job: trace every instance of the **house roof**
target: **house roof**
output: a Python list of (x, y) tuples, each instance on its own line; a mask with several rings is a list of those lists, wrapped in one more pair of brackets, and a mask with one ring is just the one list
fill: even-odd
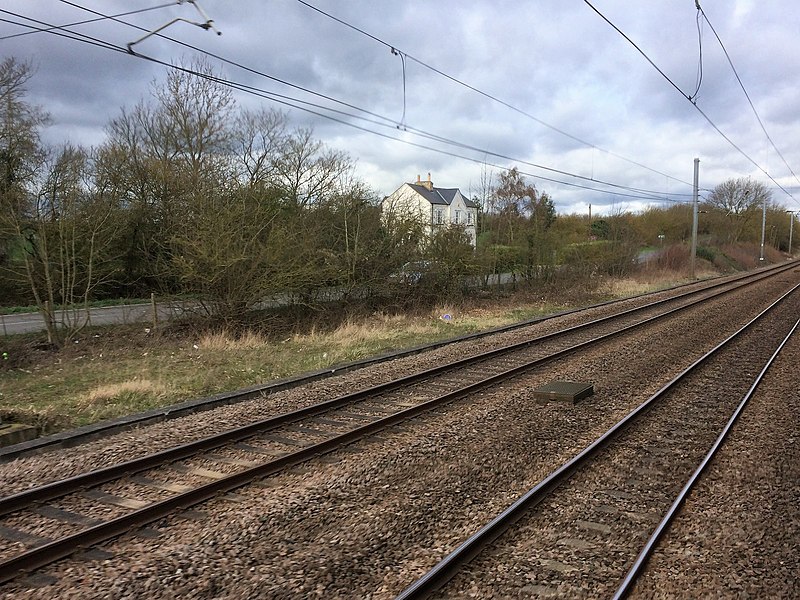
[[(450, 189), (433, 187), (430, 191), (423, 185), (409, 183), (408, 185), (415, 191), (422, 196), (429, 202), (434, 205), (450, 205), (459, 191), (456, 187)], [(462, 194), (465, 204), (469, 208), (477, 208), (477, 205)]]

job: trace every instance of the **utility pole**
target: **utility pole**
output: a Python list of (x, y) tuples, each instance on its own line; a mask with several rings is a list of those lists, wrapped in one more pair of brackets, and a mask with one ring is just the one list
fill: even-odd
[(699, 167), (700, 159), (695, 157), (694, 162), (693, 196), (693, 215), (692, 238), (690, 264), (690, 278), (695, 280), (695, 269), (697, 244), (698, 222), (698, 206), (699, 184)]
[(760, 254), (759, 261), (762, 262), (766, 259), (764, 257), (765, 239), (766, 217), (766, 210), (767, 194), (764, 194), (763, 204), (762, 219), (762, 228), (760, 250)]
[(790, 227), (789, 244), (788, 251), (790, 258), (793, 258), (792, 248), (793, 226), (794, 217), (795, 211), (787, 211), (790, 215)]

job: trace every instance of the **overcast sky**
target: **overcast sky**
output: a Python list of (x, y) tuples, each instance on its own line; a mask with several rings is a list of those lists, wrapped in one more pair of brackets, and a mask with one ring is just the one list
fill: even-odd
[[(378, 39), (373, 39), (294, 0), (197, 0), (222, 35), (178, 21), (162, 33), (244, 67), (376, 114), (376, 118), (218, 60), (211, 61), (218, 73), (231, 81), (345, 111), (336, 121), (288, 108), (293, 125), (314, 127), (315, 136), (357, 160), (357, 173), (382, 196), (430, 171), (435, 186), (457, 187), (470, 196), (478, 193), (483, 161), (494, 174), (515, 165), (554, 199), (558, 212), (604, 214), (658, 204), (654, 196), (689, 202), (694, 158), (700, 158), (700, 188), (709, 188), (731, 177), (750, 176), (772, 187), (775, 201), (800, 211), (800, 184), (789, 169), (800, 175), (800, 8), (795, 0), (700, 0), (706, 15), (723, 42), (766, 129), (788, 167), (763, 132), (709, 24), (702, 22), (702, 81), (695, 104), (747, 157), (738, 151), (638, 51), (582, 0), (488, 1), (312, 0), (308, 3)], [(107, 122), (148, 95), (152, 81), (164, 79), (166, 68), (150, 61), (43, 32), (11, 37), (29, 31), (20, 15), (56, 26), (96, 18), (81, 6), (109, 15), (168, 4), (165, 0), (5, 0), (0, 7), (0, 54), (31, 62), (36, 69), (28, 97), (51, 114), (54, 122), (45, 133), (47, 143), (101, 144)], [(700, 51), (695, 0), (592, 0), (592, 4), (645, 52), (685, 95), (693, 95), (697, 85)], [(69, 28), (123, 48), (144, 34), (127, 25), (105, 20)], [(151, 31), (178, 17), (203, 20), (192, 5), (175, 3), (122, 19)], [(153, 36), (133, 47), (138, 52), (172, 64), (200, 53)], [(236, 101), (246, 107), (282, 105), (237, 90)], [(419, 135), (421, 131), (462, 145), (445, 144)], [(795, 196), (781, 192), (763, 171)], [(355, 119), (355, 113), (382, 124)]]

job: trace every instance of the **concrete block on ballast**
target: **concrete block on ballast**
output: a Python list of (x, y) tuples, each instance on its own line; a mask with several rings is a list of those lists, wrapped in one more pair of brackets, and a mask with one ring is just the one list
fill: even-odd
[(564, 381), (553, 381), (534, 390), (534, 396), (537, 402), (544, 403), (548, 401), (568, 401), (574, 404), (594, 394), (592, 383)]

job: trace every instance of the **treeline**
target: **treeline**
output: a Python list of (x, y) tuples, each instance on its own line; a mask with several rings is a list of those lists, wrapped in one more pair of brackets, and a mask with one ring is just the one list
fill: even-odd
[[(354, 159), (329, 148), (306, 129), (292, 129), (284, 112), (238, 108), (228, 87), (179, 69), (168, 72), (165, 82), (153, 84), (150, 95), (109, 122), (105, 142), (92, 150), (71, 145), (47, 149), (39, 136), (49, 122), (48, 114), (26, 101), (25, 86), (32, 74), (29, 66), (9, 57), (0, 64), (0, 305), (36, 304), (44, 316), (53, 342), (73, 334), (78, 321), (65, 328), (56, 306), (79, 307), (97, 299), (147, 297), (151, 294), (188, 296), (219, 318), (237, 319), (270, 298), (313, 306), (329, 298), (387, 301), (439, 301), (457, 298), (498, 273), (511, 273), (517, 282), (541, 281), (561, 274), (626, 273), (643, 244), (654, 244), (661, 234), (671, 243), (688, 239), (692, 218), (687, 206), (646, 211), (643, 215), (619, 214), (590, 222), (587, 216), (556, 216), (553, 200), (511, 169), (494, 180), (487, 174), (474, 198), (479, 205), (477, 250), (458, 226), (439, 228), (430, 236), (426, 223), (396, 215), (382, 216), (377, 194), (356, 176)], [(701, 234), (735, 241), (752, 238), (759, 189), (748, 181), (709, 196), (708, 215), (701, 220)], [(424, 265), (428, 273), (411, 289), (401, 275), (406, 264)], [(208, 65), (193, 64), (190, 70), (209, 73)]]
[(346, 154), (329, 149), (306, 129), (290, 129), (285, 114), (272, 110), (251, 111), (237, 108), (228, 88), (181, 71), (171, 71), (163, 85), (153, 85), (151, 96), (108, 123), (105, 143), (91, 150), (68, 145), (58, 149), (43, 148), (39, 133), (49, 120), (45, 113), (25, 101), (25, 84), (32, 75), (28, 66), (7, 58), (0, 66), (0, 92), (2, 96), (0, 154), (2, 215), (0, 219), (0, 295), (4, 304), (35, 302), (45, 314), (56, 337), (56, 305), (74, 305), (109, 297), (147, 297), (153, 290), (161, 295), (192, 295), (221, 317), (239, 315), (278, 292), (296, 302), (314, 303), (315, 291), (336, 285), (342, 295), (385, 278), (392, 270), (418, 255), (422, 226), (412, 222), (381, 223), (379, 202), (374, 193), (354, 175), (354, 161)]

